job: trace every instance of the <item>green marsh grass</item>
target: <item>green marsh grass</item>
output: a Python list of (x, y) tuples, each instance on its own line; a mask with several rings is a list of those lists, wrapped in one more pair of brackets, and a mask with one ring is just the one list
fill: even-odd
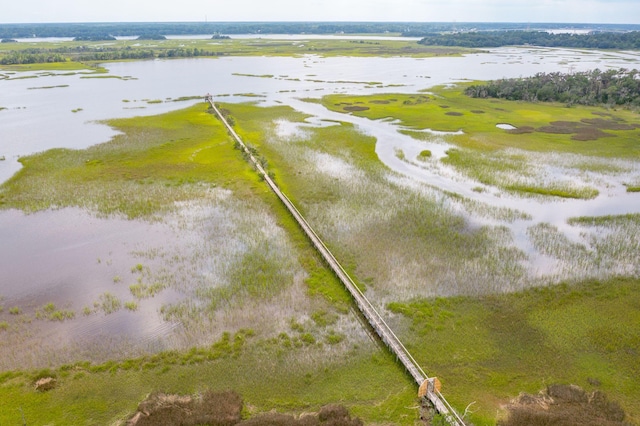
[[(562, 285), (534, 289), (508, 295), (445, 299), (419, 299), (406, 303), (391, 303), (388, 308), (402, 317), (400, 336), (427, 372), (438, 376), (443, 382), (443, 392), (455, 406), (462, 407), (474, 400), (473, 424), (494, 424), (496, 413), (503, 404), (523, 391), (534, 394), (550, 383), (574, 383), (588, 390), (599, 389), (623, 406), (632, 425), (640, 419), (640, 389), (635, 382), (638, 373), (637, 354), (640, 349), (639, 313), (636, 308), (640, 295), (640, 282), (636, 279), (613, 279), (605, 282), (589, 281), (574, 285)], [(595, 379), (602, 384), (597, 388), (588, 382)]]
[(138, 306), (137, 302), (133, 301), (128, 301), (124, 303), (124, 308), (130, 311), (136, 311), (138, 310)]
[(75, 312), (70, 310), (59, 310), (55, 305), (55, 304), (50, 302), (41, 307), (36, 310), (35, 315), (36, 319), (54, 321), (59, 321), (70, 320), (75, 318)]
[[(618, 163), (622, 160), (632, 161), (640, 155), (633, 131), (624, 130), (608, 131), (610, 137), (593, 140), (572, 140), (572, 134), (547, 133), (533, 130), (548, 127), (550, 122), (572, 122), (584, 125), (583, 120), (592, 120), (595, 114), (602, 114), (602, 108), (567, 108), (558, 104), (514, 102), (499, 100), (472, 99), (463, 94), (465, 84), (449, 88), (437, 87), (428, 94), (392, 94), (357, 96), (349, 95), (329, 95), (322, 98), (322, 104), (333, 111), (354, 114), (372, 119), (395, 118), (408, 129), (402, 132), (418, 139), (428, 139), (433, 137), (421, 130), (428, 129), (455, 133), (461, 130), (462, 134), (442, 136), (457, 148), (450, 150), (444, 162), (466, 175), (482, 183), (518, 193), (571, 198), (589, 199), (598, 196), (598, 190), (581, 173), (586, 172), (604, 174), (622, 175), (630, 173), (629, 168)], [(548, 176), (538, 158), (552, 161), (570, 175), (565, 182), (556, 183), (556, 176)], [(632, 111), (609, 111), (611, 119), (638, 125), (638, 117)], [(507, 123), (531, 131), (521, 132), (501, 130), (495, 126), (500, 123)], [(560, 159), (552, 158), (552, 154), (564, 154)]]
[[(408, 378), (398, 377), (398, 368), (391, 357), (377, 350), (373, 354), (365, 355), (357, 351), (352, 352), (348, 358), (311, 364), (292, 354), (308, 352), (309, 346), (282, 351), (272, 343), (266, 342), (255, 344), (254, 337), (245, 332), (226, 334), (206, 348), (177, 353), (167, 352), (117, 363), (109, 362), (98, 365), (79, 363), (48, 371), (47, 376), (57, 376), (58, 386), (46, 394), (35, 392), (31, 386), (33, 374), (11, 373), (0, 377), (0, 395), (3, 401), (19, 401), (28, 423), (62, 423), (117, 424), (135, 411), (139, 402), (149, 393), (158, 389), (173, 393), (192, 394), (209, 388), (217, 390), (233, 389), (242, 394), (248, 409), (247, 415), (270, 411), (301, 413), (315, 410), (328, 403), (338, 401), (345, 404), (368, 424), (382, 423), (413, 425), (417, 418), (417, 410), (405, 401), (414, 401), (416, 391)], [(0, 413), (0, 422), (10, 424), (20, 420), (19, 405), (11, 405)], [(255, 365), (247, 370), (246, 365)]]
[(121, 309), (122, 303), (120, 299), (116, 296), (111, 293), (105, 292), (99, 296), (99, 301), (94, 303), (94, 306), (99, 309), (100, 309), (107, 315), (114, 313)]

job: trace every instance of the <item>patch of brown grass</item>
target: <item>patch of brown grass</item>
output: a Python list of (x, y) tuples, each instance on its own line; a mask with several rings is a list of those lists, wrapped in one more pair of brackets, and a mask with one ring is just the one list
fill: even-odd
[(272, 412), (257, 415), (249, 419), (242, 420), (241, 415), (243, 407), (242, 397), (234, 391), (218, 392), (207, 391), (200, 396), (184, 396), (160, 393), (154, 393), (138, 405), (138, 412), (127, 421), (126, 426), (194, 426), (198, 425), (223, 426), (363, 426), (362, 421), (358, 418), (352, 418), (346, 408), (341, 405), (332, 404), (322, 407), (318, 413), (308, 413), (298, 416)]
[(194, 426), (199, 425), (222, 426), (231, 426), (240, 422), (243, 403), (241, 396), (234, 391), (215, 393), (211, 391), (207, 391), (199, 397), (172, 395), (161, 393), (153, 393), (139, 405), (137, 413), (127, 422), (127, 426)]
[(623, 130), (627, 131), (629, 130), (633, 130), (637, 127), (634, 125), (626, 124), (614, 119), (609, 120), (601, 119), (603, 118), (587, 119), (586, 118), (581, 120), (581, 122), (597, 127), (598, 129), (613, 130)]
[(625, 413), (617, 403), (608, 401), (605, 395), (599, 391), (588, 393), (578, 386), (572, 385), (552, 385), (537, 395), (522, 394), (510, 403), (508, 408), (509, 412), (506, 420), (497, 422), (501, 426), (546, 426), (550, 425), (559, 426), (626, 426)]
[(506, 130), (507, 133), (512, 134), (522, 134), (533, 133), (535, 129), (533, 127), (529, 126), (524, 126), (513, 129)]
[(343, 108), (346, 111), (350, 112), (354, 112), (365, 111), (370, 109), (369, 107), (359, 106), (347, 106)]
[(550, 125), (546, 126), (542, 126), (536, 129), (536, 131), (545, 133), (558, 134), (571, 134), (576, 132), (575, 128), (571, 127), (562, 126), (556, 125)]

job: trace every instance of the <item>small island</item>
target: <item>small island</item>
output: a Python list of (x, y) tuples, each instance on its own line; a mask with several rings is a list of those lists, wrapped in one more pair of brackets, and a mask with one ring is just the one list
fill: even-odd
[(98, 34), (97, 35), (79, 36), (75, 37), (72, 41), (114, 41), (117, 39), (111, 35), (106, 34), (102, 35)]
[(135, 40), (165, 40), (167, 39), (166, 36), (159, 34), (142, 34)]

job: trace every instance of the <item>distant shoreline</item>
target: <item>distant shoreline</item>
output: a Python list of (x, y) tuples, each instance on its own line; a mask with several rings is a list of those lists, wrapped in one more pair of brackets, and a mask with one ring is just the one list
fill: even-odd
[(456, 22), (285, 22), (154, 22), (140, 23), (132, 22), (110, 23), (8, 23), (0, 24), (0, 39), (14, 39), (64, 37), (81, 37), (93, 34), (107, 34), (117, 37), (138, 36), (142, 34), (181, 35), (224, 34), (232, 35), (243, 34), (265, 35), (270, 34), (353, 34), (375, 34), (379, 35), (392, 34), (417, 37), (432, 33), (478, 31), (507, 31), (511, 30), (554, 31), (560, 30), (581, 33), (585, 31), (606, 32), (617, 32), (640, 31), (640, 24), (563, 23), (554, 23)]

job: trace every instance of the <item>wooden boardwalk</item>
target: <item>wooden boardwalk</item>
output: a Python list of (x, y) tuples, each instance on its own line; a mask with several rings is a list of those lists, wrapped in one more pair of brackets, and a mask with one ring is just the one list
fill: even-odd
[(402, 364), (420, 388), (420, 392), (447, 421), (450, 425), (459, 426), (464, 426), (464, 422), (446, 400), (439, 391), (435, 378), (429, 378), (392, 330), (386, 323), (381, 316), (356, 285), (288, 197), (284, 194), (266, 172), (259, 162), (229, 124), (214, 103), (211, 97), (207, 95), (206, 99), (210, 104), (216, 114), (226, 127), (229, 133), (242, 148), (265, 181), (289, 211), (310, 240), (316, 249), (352, 296), (358, 308), (381, 339)]

